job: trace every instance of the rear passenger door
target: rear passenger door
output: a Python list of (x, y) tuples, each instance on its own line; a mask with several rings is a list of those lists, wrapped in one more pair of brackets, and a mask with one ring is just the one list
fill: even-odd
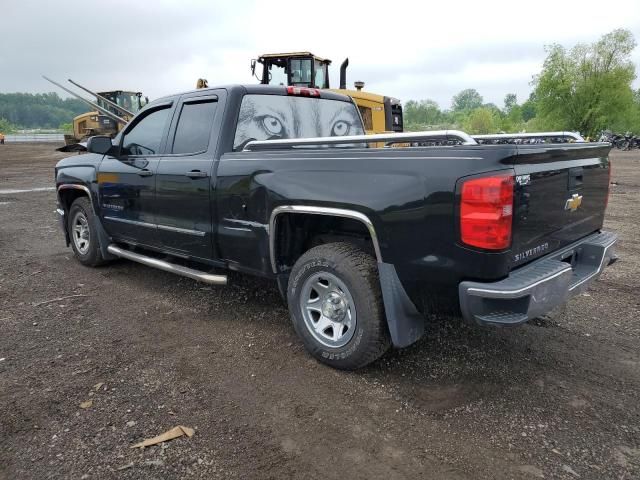
[(218, 127), (214, 128), (214, 122), (219, 123), (219, 117), (222, 113), (219, 107), (219, 96), (208, 90), (204, 92), (196, 92), (183, 96), (177, 106), (169, 133), (166, 154), (161, 157), (157, 171), (155, 209), (159, 240), (163, 248), (179, 255), (208, 259), (213, 257), (212, 201), (214, 156), (218, 137)]

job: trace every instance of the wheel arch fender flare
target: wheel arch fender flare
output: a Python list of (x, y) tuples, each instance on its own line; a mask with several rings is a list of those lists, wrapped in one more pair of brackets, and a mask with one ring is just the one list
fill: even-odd
[(424, 318), (419, 312), (407, 294), (400, 280), (393, 264), (383, 262), (377, 234), (373, 223), (368, 216), (361, 212), (353, 210), (314, 206), (292, 205), (286, 205), (275, 208), (271, 213), (269, 223), (269, 249), (271, 266), (277, 279), (280, 292), (286, 299), (286, 284), (288, 280), (287, 275), (278, 271), (276, 255), (276, 239), (277, 219), (281, 214), (327, 215), (354, 219), (364, 224), (371, 237), (378, 267), (380, 285), (382, 293), (386, 319), (393, 345), (398, 348), (409, 346), (414, 343), (423, 335), (425, 328)]
[[(89, 199), (93, 212), (92, 227), (96, 234), (99, 246), (103, 259), (108, 260), (118, 258), (108, 252), (107, 248), (112, 241), (103, 226), (99, 216), (99, 211), (96, 207), (95, 200), (89, 187), (83, 184), (69, 183), (62, 183), (57, 186), (58, 204), (63, 207), (67, 216), (69, 213), (71, 203), (67, 206), (62, 200), (63, 192), (69, 190), (82, 191), (81, 196), (85, 196)], [(70, 239), (66, 221), (64, 228), (66, 241), (68, 246)]]

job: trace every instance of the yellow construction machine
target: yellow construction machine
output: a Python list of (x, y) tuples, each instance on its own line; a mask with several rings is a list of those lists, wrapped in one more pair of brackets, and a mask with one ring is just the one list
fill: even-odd
[[(346, 58), (340, 68), (340, 84), (339, 89), (331, 89), (329, 82), (329, 67), (331, 60), (318, 57), (309, 52), (294, 52), (288, 53), (265, 54), (251, 61), (251, 72), (263, 84), (307, 87), (312, 88), (327, 89), (352, 97), (360, 111), (367, 134), (403, 132), (403, 118), (401, 102), (395, 98), (363, 91), (364, 83), (359, 81), (355, 82), (355, 90), (346, 89), (346, 71), (349, 62)], [(262, 72), (260, 78), (256, 74), (256, 67), (258, 62), (262, 65)]]
[(147, 97), (142, 98), (142, 93), (138, 92), (118, 90), (95, 93), (70, 79), (67, 81), (96, 98), (93, 102), (75, 92), (44, 76), (45, 79), (96, 109), (77, 116), (73, 119), (73, 133), (64, 135), (66, 145), (73, 145), (85, 140), (90, 136), (99, 135), (106, 135), (115, 136), (122, 128), (148, 101)]

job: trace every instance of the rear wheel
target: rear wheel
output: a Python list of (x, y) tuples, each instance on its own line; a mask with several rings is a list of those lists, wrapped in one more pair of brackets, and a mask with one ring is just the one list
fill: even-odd
[(96, 232), (94, 226), (95, 216), (88, 197), (79, 197), (73, 202), (69, 211), (67, 226), (71, 242), (72, 248), (76, 257), (83, 265), (92, 266), (96, 266), (105, 263), (100, 251)]
[(287, 293), (289, 308), (294, 326), (308, 351), (316, 358), (322, 362), (339, 369), (355, 369), (365, 366), (380, 357), (389, 347), (390, 343), (380, 288), (376, 260), (368, 254), (348, 243), (331, 243), (312, 248), (300, 257), (291, 273)]

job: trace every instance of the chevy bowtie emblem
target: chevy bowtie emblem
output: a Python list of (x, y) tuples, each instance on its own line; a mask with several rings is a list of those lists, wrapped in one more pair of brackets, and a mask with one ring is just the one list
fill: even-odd
[(565, 206), (565, 210), (576, 211), (581, 205), (583, 196), (578, 194), (573, 194), (570, 198), (566, 200)]

